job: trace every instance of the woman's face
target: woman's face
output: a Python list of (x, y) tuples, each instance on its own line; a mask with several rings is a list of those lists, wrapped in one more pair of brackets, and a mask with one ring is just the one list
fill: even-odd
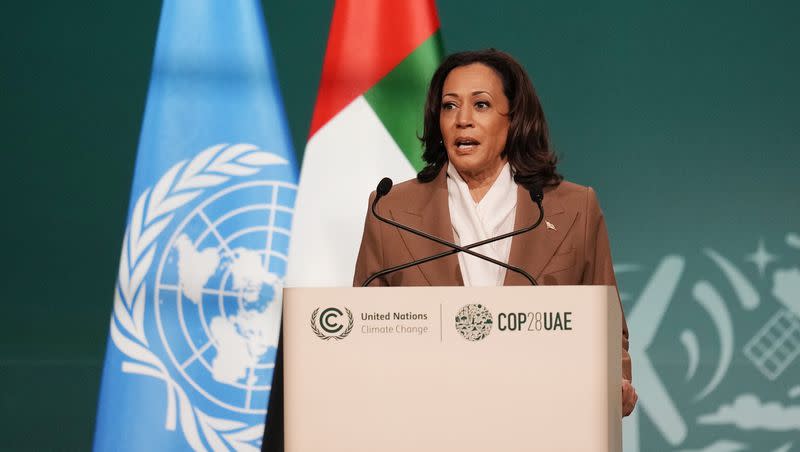
[(446, 78), (443, 87), (439, 123), (444, 145), (450, 162), (465, 179), (480, 179), (496, 176), (505, 162), (500, 156), (505, 147), (509, 126), (509, 102), (504, 93), (501, 79), (493, 69), (481, 63), (475, 63), (453, 69)]

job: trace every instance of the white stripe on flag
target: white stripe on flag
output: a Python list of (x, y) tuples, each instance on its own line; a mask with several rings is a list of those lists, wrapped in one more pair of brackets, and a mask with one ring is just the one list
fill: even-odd
[(320, 129), (308, 142), (302, 167), (293, 223), (286, 282), (289, 287), (327, 287), (350, 286), (362, 233), (369, 193), (373, 191), (382, 177), (390, 177), (396, 183), (415, 177), (414, 169), (365, 99), (361, 95)]

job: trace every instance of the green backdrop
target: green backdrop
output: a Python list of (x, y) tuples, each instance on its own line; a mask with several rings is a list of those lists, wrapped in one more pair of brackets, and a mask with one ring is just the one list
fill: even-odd
[[(800, 68), (800, 3), (785, 1), (578, 2), (439, 0), (438, 5), (446, 51), (494, 46), (519, 57), (531, 74), (546, 111), (566, 178), (596, 188), (608, 221), (620, 287), (631, 326), (635, 382), (642, 397), (635, 416), (625, 420), (626, 450), (800, 451), (800, 317), (800, 129), (798, 116)], [(0, 15), (2, 55), (0, 119), (2, 156), (2, 314), (0, 318), (0, 450), (87, 450), (91, 445), (99, 380), (134, 162), (161, 2), (45, 2), (4, 4)], [(302, 153), (317, 89), (333, 3), (263, 2), (295, 147)]]

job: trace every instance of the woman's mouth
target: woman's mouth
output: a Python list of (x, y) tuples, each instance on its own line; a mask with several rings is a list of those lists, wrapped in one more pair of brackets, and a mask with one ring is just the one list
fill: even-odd
[(460, 137), (455, 139), (454, 143), (456, 148), (460, 151), (468, 151), (472, 150), (477, 147), (480, 143), (479, 141), (471, 137)]

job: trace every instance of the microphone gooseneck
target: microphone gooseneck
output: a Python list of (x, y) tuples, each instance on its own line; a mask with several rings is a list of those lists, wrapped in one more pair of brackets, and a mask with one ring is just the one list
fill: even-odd
[(480, 241), (466, 246), (460, 246), (419, 230), (414, 229), (402, 224), (378, 215), (376, 207), (380, 199), (392, 189), (392, 180), (384, 177), (380, 182), (376, 191), (376, 196), (371, 205), (371, 211), (374, 216), (381, 221), (411, 233), (426, 238), (452, 249), (406, 263), (384, 269), (371, 275), (361, 286), (366, 287), (376, 278), (417, 265), (441, 258), (460, 252), (464, 252), (473, 256), (493, 263), (522, 275), (533, 285), (538, 285), (535, 279), (523, 269), (505, 263), (471, 250), (471, 248), (477, 247), (527, 232), (537, 227), (543, 221), (544, 213), (542, 205), (543, 195), (541, 188), (535, 188), (530, 191), (531, 199), (537, 204), (539, 211), (539, 217), (535, 223), (524, 228)]

